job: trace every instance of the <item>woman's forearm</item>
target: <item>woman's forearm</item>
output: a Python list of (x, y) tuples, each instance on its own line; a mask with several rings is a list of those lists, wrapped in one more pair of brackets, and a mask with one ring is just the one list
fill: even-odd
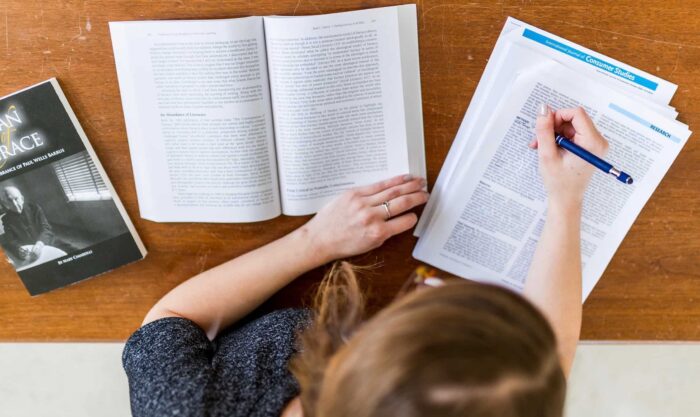
[(276, 292), (300, 275), (329, 261), (320, 248), (316, 248), (307, 228), (303, 227), (275, 241), (202, 273), (184, 282), (165, 295), (149, 312), (144, 320), (144, 324), (165, 317), (183, 317), (193, 321), (203, 328), (209, 337), (213, 339), (220, 330), (244, 317), (260, 305)]
[[(163, 297), (146, 316), (144, 324), (166, 317), (182, 317), (192, 320), (205, 330), (208, 336), (213, 339), (220, 330), (238, 321), (260, 305), (276, 292), (302, 274), (333, 260), (363, 253), (380, 246), (386, 239), (412, 228), (417, 220), (416, 214), (407, 211), (426, 202), (428, 195), (422, 190), (425, 185), (424, 179), (403, 175), (373, 184), (348, 190), (324, 206), (308, 223), (286, 236), (262, 247), (200, 274), (181, 284)], [(381, 204), (388, 200), (392, 216), (389, 220), (386, 209)]]
[(539, 170), (548, 195), (547, 217), (546, 223), (532, 261), (525, 289), (525, 295), (542, 310), (549, 320), (557, 337), (562, 367), (567, 374), (571, 368), (580, 334), (582, 307), (582, 284), (580, 242), (581, 215), (583, 196), (593, 174), (594, 167), (582, 159), (557, 147), (554, 131), (562, 133), (590, 152), (601, 157), (607, 152), (608, 143), (595, 127), (592, 121), (583, 108), (563, 109), (552, 112), (545, 103), (541, 103), (536, 122), (536, 138), (529, 146), (538, 150)]
[(572, 364), (580, 334), (582, 307), (582, 286), (580, 244), (580, 228), (581, 206), (580, 202), (563, 204), (549, 202), (545, 225), (532, 261), (525, 288), (525, 294), (545, 315), (549, 319), (558, 340), (559, 352), (564, 371), (568, 374)]

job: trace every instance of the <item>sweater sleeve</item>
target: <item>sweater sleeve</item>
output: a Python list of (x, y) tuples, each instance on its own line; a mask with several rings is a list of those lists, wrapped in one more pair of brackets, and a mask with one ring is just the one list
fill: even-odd
[(136, 331), (127, 342), (123, 354), (123, 363), (129, 383), (133, 417), (157, 416), (258, 417), (279, 417), (286, 404), (299, 393), (299, 386), (288, 368), (288, 361), (297, 352), (296, 336), (308, 323), (310, 315), (307, 310), (287, 309), (275, 311), (259, 317), (250, 317), (225, 330), (213, 341), (209, 341), (204, 331), (193, 322), (182, 318), (164, 318), (148, 324)]
[(213, 376), (211, 361), (213, 347), (203, 330), (190, 320), (170, 317), (154, 321), (143, 326), (130, 337), (125, 346), (122, 359), (124, 368), (128, 377), (132, 412), (133, 417), (152, 416), (206, 416), (207, 387)]

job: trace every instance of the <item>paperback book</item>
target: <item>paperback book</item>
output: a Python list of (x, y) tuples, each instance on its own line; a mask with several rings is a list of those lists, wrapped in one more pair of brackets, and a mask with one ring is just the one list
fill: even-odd
[(50, 79), (0, 99), (0, 243), (8, 261), (16, 271), (31, 295), (39, 294), (83, 280), (145, 257), (146, 250), (60, 87), (56, 79)]

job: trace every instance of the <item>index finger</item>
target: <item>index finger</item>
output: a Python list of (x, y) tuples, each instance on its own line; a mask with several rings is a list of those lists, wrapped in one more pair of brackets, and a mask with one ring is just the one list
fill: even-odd
[(560, 126), (569, 123), (574, 129), (576, 133), (587, 135), (596, 132), (595, 127), (590, 117), (582, 107), (578, 107), (576, 108), (559, 109), (555, 113), (555, 125)]
[(601, 156), (606, 153), (608, 146), (607, 140), (602, 136), (589, 116), (582, 107), (574, 109), (568, 109), (560, 110), (558, 115), (564, 123), (567, 128), (575, 130), (574, 135), (565, 133), (567, 129), (562, 129), (565, 136), (573, 140), (578, 144), (597, 155)]

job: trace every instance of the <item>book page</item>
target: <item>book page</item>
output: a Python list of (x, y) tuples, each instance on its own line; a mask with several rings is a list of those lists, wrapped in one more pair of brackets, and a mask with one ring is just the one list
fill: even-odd
[(537, 108), (543, 101), (556, 109), (583, 106), (611, 145), (606, 159), (630, 174), (635, 180), (634, 185), (626, 185), (599, 171), (595, 172), (584, 199), (581, 235), (581, 254), (583, 266), (583, 299), (587, 297), (605, 269), (635, 219), (684, 145), (690, 133), (684, 125), (656, 114), (626, 97), (600, 87), (557, 63), (520, 75), (512, 87), (512, 94), (504, 97), (475, 148), (479, 157), (455, 169), (454, 186), (443, 194), (444, 201), (440, 204), (414, 250), (415, 257), (454, 274), (479, 280), (499, 283), (518, 290), (523, 289), (529, 268), (546, 217), (546, 194), (538, 172), (537, 153), (526, 146), (533, 137)]
[(399, 34), (403, 90), (406, 131), (408, 147), (409, 167), (409, 172), (427, 180), (426, 155), (425, 151), (420, 74), (417, 14), (415, 4), (396, 6), (398, 16)]
[(233, 222), (257, 221), (277, 217), (281, 212), (277, 174), (262, 17), (240, 19), (191, 21), (110, 22), (110, 26), (141, 214), (146, 219), (157, 221)]
[[(299, 17), (264, 18), (271, 86), (283, 213), (291, 215), (302, 215), (316, 212), (323, 204), (343, 190), (404, 173), (422, 174), (419, 163), (410, 163), (402, 79), (398, 8), (393, 7), (327, 15)], [(422, 147), (422, 133), (419, 139)]]

